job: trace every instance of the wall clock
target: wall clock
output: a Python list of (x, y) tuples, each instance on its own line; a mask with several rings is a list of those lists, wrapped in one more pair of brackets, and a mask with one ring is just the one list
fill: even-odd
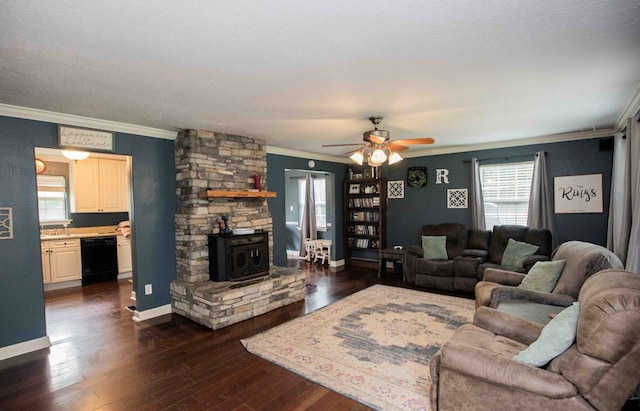
[(407, 182), (410, 187), (416, 188), (420, 188), (426, 186), (427, 182), (427, 167), (409, 167), (407, 175)]
[(46, 169), (46, 163), (42, 160), (38, 158), (36, 158), (35, 161), (36, 173), (39, 174), (43, 173)]

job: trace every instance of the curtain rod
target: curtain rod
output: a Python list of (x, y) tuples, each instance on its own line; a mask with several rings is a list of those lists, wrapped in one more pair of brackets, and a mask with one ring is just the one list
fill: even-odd
[[(507, 160), (516, 158), (527, 157), (536, 156), (537, 154), (538, 153), (534, 153), (530, 154), (525, 154), (513, 156), (498, 157), (488, 158), (478, 159), (478, 161), (482, 161), (497, 160), (502, 159)], [(469, 163), (472, 161), (470, 160), (464, 160), (463, 163)], [(544, 151), (543, 152), (546, 157), (547, 153), (548, 152)]]

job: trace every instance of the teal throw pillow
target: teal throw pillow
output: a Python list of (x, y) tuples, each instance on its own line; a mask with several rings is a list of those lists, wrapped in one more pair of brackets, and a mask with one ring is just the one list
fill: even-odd
[(542, 330), (537, 340), (532, 343), (529, 347), (513, 357), (513, 360), (530, 366), (539, 367), (543, 366), (567, 350), (574, 343), (576, 336), (579, 311), (579, 302), (574, 302), (572, 306), (568, 307), (556, 315)]
[(424, 259), (448, 259), (448, 256), (446, 248), (446, 236), (422, 236), (422, 246), (424, 255)]
[(503, 254), (501, 265), (505, 266), (516, 267), (523, 267), (523, 260), (527, 257), (533, 255), (539, 248), (538, 246), (527, 243), (514, 240), (510, 238)]
[(535, 263), (518, 287), (529, 290), (550, 293), (554, 288), (565, 265), (566, 260), (558, 260), (556, 261), (539, 261)]

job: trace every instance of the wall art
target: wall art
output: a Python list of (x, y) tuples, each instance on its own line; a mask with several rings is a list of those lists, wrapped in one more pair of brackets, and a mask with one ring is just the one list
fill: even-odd
[(468, 193), (467, 189), (447, 189), (447, 208), (468, 208)]
[(13, 239), (13, 230), (12, 211), (12, 207), (0, 207), (0, 239)]
[(112, 152), (115, 150), (114, 143), (114, 133), (108, 131), (96, 130), (84, 128), (59, 125), (58, 128), (58, 137), (59, 148), (77, 148)]
[(402, 180), (399, 180), (395, 181), (388, 181), (387, 194), (388, 199), (404, 198), (404, 181)]
[(603, 201), (602, 174), (592, 174), (588, 175), (582, 175), (554, 177), (554, 197), (555, 213), (559, 214), (566, 213), (603, 213)]

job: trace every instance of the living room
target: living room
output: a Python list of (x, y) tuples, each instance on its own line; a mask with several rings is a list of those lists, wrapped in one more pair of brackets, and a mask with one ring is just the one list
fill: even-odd
[[(362, 130), (369, 128), (367, 116), (383, 114), (386, 118), (381, 127), (391, 130), (393, 139), (416, 138), (433, 134), (437, 145), (432, 148), (412, 147), (398, 164), (380, 167), (382, 177), (390, 181), (404, 181), (404, 197), (388, 199), (387, 246), (419, 244), (421, 226), (428, 223), (456, 222), (471, 225), (470, 209), (447, 207), (447, 190), (471, 188), (470, 158), (498, 163), (532, 159), (535, 152), (545, 151), (550, 182), (557, 177), (580, 175), (598, 175), (602, 177), (603, 213), (556, 214), (556, 238), (559, 244), (573, 239), (606, 246), (614, 151), (610, 144), (614, 135), (623, 130), (627, 119), (638, 114), (638, 62), (637, 29), (630, 27), (636, 9), (626, 3), (608, 17), (611, 25), (620, 20), (620, 34), (609, 34), (601, 21), (590, 40), (601, 35), (604, 45), (576, 57), (567, 74), (537, 93), (559, 53), (538, 73), (526, 72), (533, 80), (517, 92), (523, 100), (523, 112), (544, 116), (529, 120), (526, 113), (511, 121), (512, 108), (501, 104), (496, 110), (503, 111), (502, 141), (472, 141), (470, 134), (489, 135), (486, 129), (499, 122), (497, 116), (488, 121), (481, 112), (461, 104), (472, 95), (479, 102), (510, 96), (512, 83), (498, 87), (498, 81), (488, 83), (494, 76), (507, 78), (515, 71), (508, 64), (481, 80), (488, 82), (478, 95), (478, 85), (468, 72), (455, 72), (460, 85), (454, 95), (459, 98), (453, 106), (443, 98), (439, 110), (451, 112), (442, 120), (440, 130), (423, 126), (436, 120), (437, 107), (422, 107), (421, 126), (408, 124), (414, 116), (409, 106), (397, 112), (378, 86), (373, 80), (365, 85), (351, 78), (362, 105), (355, 110), (338, 98), (316, 106), (310, 105), (296, 115), (313, 118), (304, 128), (312, 131), (307, 135), (297, 128), (291, 145), (266, 137), (283, 134), (282, 128), (264, 132), (279, 123), (286, 126), (289, 113), (271, 122), (271, 108), (259, 114), (259, 109), (226, 109), (234, 113), (198, 123), (206, 114), (172, 120), (164, 109), (149, 110), (145, 101), (160, 97), (152, 92), (162, 81), (135, 97), (125, 95), (125, 87), (119, 87), (112, 102), (126, 106), (123, 114), (113, 116), (107, 106), (107, 90), (120, 83), (108, 81), (105, 73), (83, 79), (76, 87), (82, 95), (68, 96), (62, 90), (75, 83), (66, 71), (71, 57), (68, 53), (51, 77), (29, 71), (23, 66), (12, 68), (15, 77), (4, 75), (0, 131), (3, 143), (0, 189), (4, 192), (0, 207), (11, 208), (13, 239), (1, 242), (0, 259), (3, 263), (0, 314), (4, 317), (0, 345), (5, 359), (49, 346), (41, 274), (37, 201), (31, 187), (35, 187), (34, 154), (35, 147), (58, 148), (58, 124), (114, 131), (115, 154), (132, 156), (135, 288), (139, 321), (170, 313), (169, 285), (176, 277), (175, 247), (176, 181), (174, 140), (178, 130), (193, 128), (266, 140), (266, 188), (279, 194), (266, 202), (273, 222), (273, 265), (287, 266), (284, 190), (286, 169), (310, 170), (309, 160), (314, 160), (313, 170), (333, 173), (335, 180), (335, 229), (328, 232), (333, 245), (332, 266), (340, 267), (344, 258), (342, 182), (348, 177), (348, 148), (326, 149), (321, 145), (360, 143)], [(27, 62), (31, 45), (2, 43), (7, 60)], [(416, 189), (406, 184), (409, 167), (426, 167), (427, 185)], [(41, 93), (57, 84), (55, 93), (63, 96), (61, 104), (29, 102), (25, 97)], [(552, 101), (553, 92), (574, 81), (581, 84), (575, 89), (598, 89), (574, 93), (571, 100)], [(26, 15), (44, 12), (18, 8), (3, 16), (3, 23), (13, 24)], [(403, 101), (401, 94), (416, 85), (392, 82), (392, 69), (385, 80), (398, 89), (395, 101)], [(47, 25), (31, 23), (39, 27), (31, 40), (22, 29), (12, 35), (35, 43), (47, 35), (39, 31)], [(66, 10), (75, 18), (93, 16), (85, 21), (100, 21), (95, 10)], [(311, 93), (319, 101), (326, 89), (311, 87), (303, 93), (296, 89), (288, 97)], [(599, 87), (599, 76), (586, 77), (588, 73), (610, 71), (605, 91)], [(187, 100), (183, 88), (173, 88), (166, 94)], [(343, 79), (330, 88), (337, 94), (348, 88)], [(237, 96), (228, 92), (221, 99), (227, 108)], [(323, 127), (340, 122), (341, 115), (350, 119), (329, 132)], [(166, 106), (184, 106), (190, 103), (159, 99)], [(573, 119), (572, 125), (550, 126), (564, 117)], [(492, 60), (503, 55), (490, 47), (484, 50)], [(436, 179), (436, 170), (447, 170), (447, 181)], [(225, 113), (221, 106), (205, 108), (208, 113)], [(450, 66), (459, 70), (469, 62), (457, 60)], [(437, 91), (424, 86), (416, 87), (422, 95)], [(549, 123), (544, 131), (532, 131), (537, 123)], [(144, 74), (137, 73), (131, 83), (143, 83)], [(282, 73), (271, 78), (283, 89)], [(544, 20), (551, 11), (535, 13), (536, 19)], [(466, 128), (465, 139), (449, 145)], [(465, 47), (456, 52), (459, 59), (471, 50)], [(588, 15), (597, 14), (600, 4), (596, 1)], [(154, 292), (145, 296), (144, 285), (151, 284)], [(67, 20), (55, 11), (58, 26)], [(165, 16), (159, 20), (173, 27), (172, 19)], [(611, 67), (616, 57), (621, 61), (619, 70)], [(525, 11), (532, 12), (541, 5), (529, 4)], [(567, 53), (573, 50), (571, 42), (562, 44)], [(134, 121), (159, 116), (162, 121)], [(115, 60), (100, 60), (113, 69)], [(618, 43), (624, 45), (618, 53), (611, 45)], [(267, 101), (279, 92), (269, 89)], [(349, 68), (359, 74), (361, 63)], [(439, 64), (432, 59), (419, 67)], [(410, 56), (404, 55), (404, 65), (410, 66)], [(367, 18), (379, 23), (374, 11)], [(420, 16), (429, 15), (429, 9), (420, 9)], [(373, 62), (380, 57), (372, 46)], [(205, 101), (208, 97), (199, 96), (196, 106)], [(443, 72), (429, 72), (431, 80)], [(312, 60), (317, 50), (303, 56)], [(78, 106), (70, 106), (68, 101), (78, 101)], [(330, 133), (335, 140), (321, 138)], [(385, 65), (395, 60), (392, 53)], [(461, 127), (449, 130), (451, 123)], [(512, 36), (518, 35), (512, 24)], [(103, 97), (91, 103), (95, 95)], [(364, 53), (364, 39), (359, 48)]]

